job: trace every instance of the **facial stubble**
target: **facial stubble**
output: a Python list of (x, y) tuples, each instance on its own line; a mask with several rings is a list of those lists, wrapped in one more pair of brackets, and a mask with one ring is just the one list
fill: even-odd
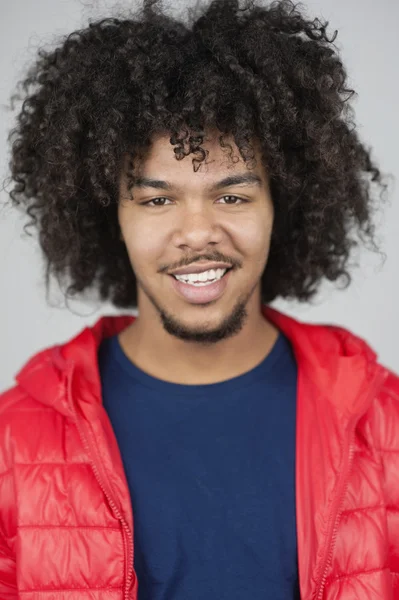
[[(146, 288), (141, 281), (137, 280), (137, 285), (149, 299), (159, 315), (162, 324), (166, 332), (175, 337), (181, 340), (204, 345), (211, 345), (234, 336), (238, 334), (243, 328), (248, 317), (247, 305), (249, 301), (259, 284), (255, 283), (245, 298), (239, 298), (232, 310), (222, 321), (218, 326), (212, 329), (207, 329), (206, 326), (198, 327), (187, 326), (180, 320), (161, 306), (150, 292)], [(196, 309), (205, 311), (212, 305), (221, 300), (219, 299), (206, 304), (196, 305)]]

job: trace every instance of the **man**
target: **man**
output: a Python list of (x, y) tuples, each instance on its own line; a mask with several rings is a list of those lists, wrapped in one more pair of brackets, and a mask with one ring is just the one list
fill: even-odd
[(17, 374), (15, 386), (0, 397), (0, 598), (215, 599), (391, 600), (399, 595), (398, 568), (399, 377), (378, 363), (375, 352), (363, 340), (339, 326), (304, 324), (268, 306), (277, 296), (310, 299), (323, 277), (333, 280), (344, 274), (352, 243), (349, 224), (371, 235), (370, 188), (364, 185), (364, 173), (373, 173), (373, 182), (382, 185), (380, 173), (341, 115), (343, 66), (328, 44), (322, 24), (307, 20), (287, 2), (239, 11), (235, 2), (214, 2), (186, 27), (146, 5), (142, 18), (98, 22), (68, 38), (55, 52), (41, 55), (29, 82), (38, 84), (18, 117), (11, 164), (14, 202), (26, 208), (39, 230), (48, 273), (69, 279), (69, 294), (94, 287), (120, 307), (138, 307), (138, 315), (103, 316), (72, 339), (37, 353)]

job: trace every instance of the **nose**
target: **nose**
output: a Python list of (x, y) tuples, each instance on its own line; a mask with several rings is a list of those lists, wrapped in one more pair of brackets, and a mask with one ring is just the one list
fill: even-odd
[(219, 243), (222, 238), (222, 232), (215, 215), (210, 208), (203, 206), (198, 208), (198, 204), (195, 208), (187, 208), (181, 213), (179, 222), (174, 235), (174, 242), (177, 247), (185, 246), (198, 252), (209, 244), (214, 243)]

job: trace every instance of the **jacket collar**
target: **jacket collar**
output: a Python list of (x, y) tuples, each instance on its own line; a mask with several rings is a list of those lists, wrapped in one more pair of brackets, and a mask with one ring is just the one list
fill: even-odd
[[(378, 363), (376, 354), (365, 341), (339, 326), (304, 323), (265, 305), (261, 311), (291, 342), (298, 367), (296, 440), (296, 502), (298, 558), (301, 598), (308, 600), (314, 597), (323, 574), (332, 514), (337, 503), (336, 489), (341, 489), (342, 467), (345, 463), (350, 426), (365, 413), (384, 378), (384, 370)], [(98, 347), (102, 339), (119, 333), (136, 318), (131, 315), (100, 317), (92, 327), (87, 327), (70, 341), (47, 349), (35, 355), (16, 376), (19, 386), (39, 401), (70, 417), (74, 414), (69, 403), (70, 395), (78, 403), (83, 417), (88, 420), (102, 422), (104, 428), (108, 427), (102, 409), (101, 387), (97, 358)], [(109, 459), (108, 475), (113, 478), (121, 465), (114, 442)], [(67, 394), (67, 386), (73, 384), (72, 394)], [(131, 510), (125, 504), (125, 512)], [(120, 487), (122, 496), (124, 487)]]
[[(262, 311), (265, 317), (286, 335), (291, 343), (302, 377), (311, 380), (314, 386), (334, 407), (336, 412), (345, 416), (361, 411), (362, 407), (359, 403), (358, 392), (364, 383), (365, 378), (372, 377), (377, 355), (364, 340), (345, 329), (334, 325), (304, 323), (296, 319), (268, 306), (263, 306)], [(34, 355), (14, 377), (22, 389), (41, 402), (54, 408), (63, 414), (71, 415), (62, 393), (68, 368), (73, 368), (93, 385), (93, 401), (101, 403), (101, 393), (97, 359), (98, 348), (102, 339), (118, 334), (136, 319), (133, 315), (101, 316), (93, 326), (86, 327), (74, 337), (65, 343), (50, 347)], [(350, 378), (351, 386), (346, 385)]]

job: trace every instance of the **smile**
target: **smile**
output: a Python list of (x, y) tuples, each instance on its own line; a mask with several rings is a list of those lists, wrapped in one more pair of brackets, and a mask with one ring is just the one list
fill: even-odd
[(219, 280), (224, 276), (228, 269), (226, 268), (221, 268), (219, 269), (213, 269), (198, 273), (177, 275), (173, 275), (178, 281), (192, 285), (201, 287), (209, 285)]
[(193, 304), (204, 304), (219, 299), (223, 294), (227, 286), (230, 276), (231, 269), (218, 269), (206, 271), (201, 273), (178, 275), (171, 275), (171, 280), (174, 290), (185, 300)]

